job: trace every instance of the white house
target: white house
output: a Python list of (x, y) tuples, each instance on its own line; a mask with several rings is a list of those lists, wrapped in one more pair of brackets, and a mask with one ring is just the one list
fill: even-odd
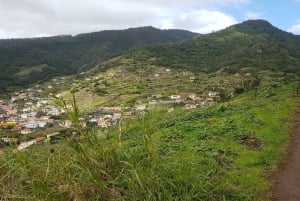
[(141, 111), (147, 110), (146, 109), (146, 105), (137, 105), (136, 108), (136, 110)]
[(24, 128), (26, 129), (22, 129), (20, 132), (20, 134), (25, 135), (29, 134), (33, 132), (33, 130), (28, 128)]
[(177, 100), (181, 98), (181, 96), (179, 95), (172, 95), (169, 97), (173, 100)]
[(40, 128), (44, 128), (47, 124), (47, 121), (38, 121), (38, 125)]
[(215, 97), (219, 95), (219, 92), (209, 91), (208, 94), (209, 97)]
[(30, 121), (26, 123), (25, 124), (26, 129), (27, 128), (34, 129), (38, 128), (39, 126), (38, 122), (34, 121)]

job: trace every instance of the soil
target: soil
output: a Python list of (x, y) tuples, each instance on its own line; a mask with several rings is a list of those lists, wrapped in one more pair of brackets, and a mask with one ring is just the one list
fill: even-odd
[(240, 139), (241, 143), (247, 147), (248, 149), (253, 150), (260, 150), (262, 147), (261, 142), (257, 139), (247, 134), (244, 134)]
[(286, 155), (273, 176), (274, 184), (272, 188), (272, 193), (271, 200), (276, 201), (300, 201), (300, 108), (298, 108), (294, 120), (294, 126), (291, 132), (288, 148)]

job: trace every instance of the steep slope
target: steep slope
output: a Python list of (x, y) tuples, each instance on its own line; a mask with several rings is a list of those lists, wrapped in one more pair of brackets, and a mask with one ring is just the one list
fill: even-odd
[(176, 44), (155, 46), (143, 49), (142, 58), (140, 53), (132, 52), (130, 56), (134, 57), (138, 60), (150, 60), (152, 64), (178, 68), (182, 68), (196, 71), (213, 72), (222, 69), (230, 73), (234, 73), (243, 68), (257, 68), (263, 70), (270, 70), (296, 73), (300, 72), (300, 37), (283, 31), (274, 27), (268, 22), (261, 20), (250, 20), (239, 24), (231, 26), (224, 30), (206, 35), (200, 35), (193, 39)]
[(94, 33), (82, 34), (75, 36), (59, 36), (43, 38), (25, 39), (0, 40), (0, 91), (5, 89), (9, 86), (21, 86), (39, 81), (42, 81), (58, 75), (64, 75), (78, 72), (86, 70), (98, 63), (117, 55), (131, 48), (146, 45), (174, 42), (190, 38), (197, 34), (181, 30), (161, 30), (151, 27), (142, 27), (140, 28), (133, 28), (125, 30), (103, 31)]

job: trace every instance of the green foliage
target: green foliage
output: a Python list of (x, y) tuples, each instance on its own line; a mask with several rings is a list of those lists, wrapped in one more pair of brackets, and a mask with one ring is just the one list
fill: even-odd
[[(259, 88), (258, 93), (263, 94), (267, 91), (272, 91), (272, 96), (259, 96), (260, 101), (253, 100), (251, 90), (228, 102), (187, 112), (177, 111), (170, 113), (155, 111), (142, 115), (135, 119), (129, 120), (120, 124), (121, 128), (113, 128), (105, 131), (92, 129), (85, 132), (77, 142), (66, 139), (57, 144), (49, 144), (35, 145), (25, 152), (7, 151), (5, 155), (0, 157), (0, 191), (1, 199), (42, 200), (217, 200), (267, 200), (267, 191), (270, 185), (265, 173), (272, 171), (277, 165), (288, 138), (287, 134), (290, 126), (287, 122), (291, 116), (299, 100), (295, 95), (296, 83), (275, 88), (271, 87)], [(70, 104), (74, 106), (70, 115), (78, 117), (77, 104), (74, 97)], [(58, 99), (58, 103), (63, 107), (67, 106), (66, 100)], [(103, 138), (105, 133), (109, 132), (109, 138)]]
[[(116, 31), (104, 31), (85, 34), (81, 34), (76, 36), (59, 36), (42, 38), (28, 39), (20, 39), (0, 40), (0, 92), (5, 91), (10, 87), (18, 87), (27, 85), (38, 82), (42, 82), (56, 76), (67, 75), (89, 70), (97, 64), (109, 59), (122, 53), (131, 48), (162, 43), (166, 43), (179, 41), (190, 38), (197, 35), (188, 31), (176, 30), (161, 30), (150, 27), (142, 27), (138, 28)], [(21, 73), (32, 68), (37, 69), (25, 74)], [(43, 66), (42, 71), (40, 66)]]
[[(226, 73), (237, 73), (241, 69), (250, 67), (261, 70), (280, 71), (294, 73), (298, 73), (300, 66), (299, 54), (300, 46), (300, 37), (277, 29), (267, 22), (259, 20), (251, 20), (240, 24), (234, 25), (224, 30), (210, 34), (202, 35), (192, 39), (179, 43), (167, 45), (161, 45), (145, 48), (143, 57), (133, 55), (138, 61), (151, 60), (152, 64), (181, 69), (188, 69), (198, 73), (200, 71), (209, 73), (217, 71), (221, 69)], [(134, 54), (140, 55), (138, 52)]]
[(58, 106), (59, 106), (65, 111), (67, 118), (67, 120), (70, 120), (76, 129), (76, 132), (77, 130), (79, 136), (83, 135), (83, 129), (81, 125), (80, 119), (80, 111), (76, 101), (75, 95), (73, 92), (72, 95), (71, 106), (69, 107), (66, 100), (62, 97), (53, 97), (54, 101), (54, 103)]

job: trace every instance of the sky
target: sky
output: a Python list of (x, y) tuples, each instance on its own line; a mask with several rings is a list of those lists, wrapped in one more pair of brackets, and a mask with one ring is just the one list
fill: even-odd
[(0, 0), (0, 39), (38, 37), (58, 35), (72, 35), (103, 30), (124, 29), (133, 27), (152, 26), (163, 29), (183, 29), (201, 33), (208, 33), (220, 30), (234, 24), (242, 22), (249, 19), (263, 19), (268, 21), (275, 26), (285, 31), (300, 35), (300, 0), (104, 0)]

